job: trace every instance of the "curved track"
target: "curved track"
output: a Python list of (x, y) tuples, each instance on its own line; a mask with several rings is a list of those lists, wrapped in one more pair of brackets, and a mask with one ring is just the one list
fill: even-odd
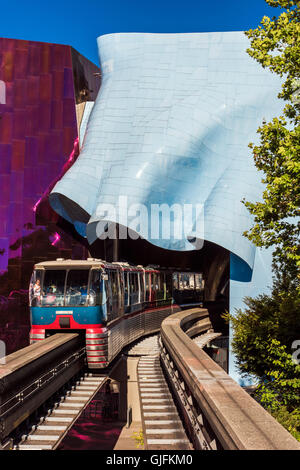
[(16, 450), (55, 450), (67, 433), (72, 427), (81, 414), (91, 401), (96, 394), (104, 384), (106, 377), (89, 375), (84, 377), (73, 386), (71, 390), (56, 403), (53, 408), (50, 408), (45, 415), (40, 417), (39, 423), (33, 426), (31, 431), (27, 434), (23, 435), (19, 443), (13, 447)]
[(187, 437), (172, 395), (162, 369), (160, 361), (160, 348), (158, 340), (158, 334), (144, 339), (130, 350), (130, 355), (140, 355), (137, 372), (142, 422), (143, 426), (144, 442), (145, 449), (150, 450), (191, 450), (192, 448), (190, 441)]

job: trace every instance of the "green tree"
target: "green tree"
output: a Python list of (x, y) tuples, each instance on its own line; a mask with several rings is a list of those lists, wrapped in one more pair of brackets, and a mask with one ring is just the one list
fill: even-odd
[(280, 342), (270, 337), (269, 336), (267, 341), (268, 345), (265, 351), (266, 355), (265, 365), (266, 371), (265, 376), (261, 378), (260, 383), (256, 391), (255, 395), (258, 400), (286, 429), (292, 433), (296, 439), (300, 440), (300, 366), (294, 363), (291, 356), (286, 350), (286, 346), (282, 346)]
[(300, 213), (300, 65), (300, 2), (291, 0), (265, 0), (269, 5), (280, 9), (277, 17), (272, 18), (264, 17), (257, 29), (245, 32), (251, 42), (247, 53), (263, 66), (282, 77), (283, 85), (277, 97), (283, 101), (282, 116), (274, 117), (271, 122), (263, 122), (258, 131), (261, 140), (258, 145), (250, 144), (257, 169), (262, 172), (265, 188), (260, 202), (243, 201), (255, 220), (252, 227), (245, 235), (258, 247), (273, 248), (273, 267), (274, 281), (271, 295), (262, 295), (255, 299), (245, 298), (246, 309), (238, 311), (235, 315), (226, 315), (232, 324), (233, 330), (232, 348), (236, 356), (238, 368), (242, 373), (254, 375), (258, 384), (255, 397), (300, 441), (300, 366), (293, 361), (291, 348), (293, 340), (300, 339), (300, 249), (299, 245), (300, 227), (299, 217)]
[(292, 0), (265, 0), (269, 5), (286, 9), (277, 17), (272, 18), (264, 17), (257, 29), (246, 32), (251, 44), (246, 52), (264, 67), (279, 75), (283, 78), (282, 90), (277, 97), (286, 101), (282, 116), (276, 117), (269, 123), (264, 122), (258, 130), (260, 137), (260, 145), (250, 144), (257, 169), (263, 172), (263, 181), (265, 185), (262, 202), (245, 202), (246, 207), (254, 217), (254, 226), (245, 234), (256, 246), (267, 247), (274, 246), (274, 267), (277, 279), (274, 287), (286, 291), (299, 289), (300, 257), (299, 239), (300, 229), (300, 114), (300, 2)]
[[(248, 307), (244, 310), (239, 310), (236, 315), (225, 315), (231, 321), (234, 333), (232, 343), (232, 349), (236, 355), (238, 368), (242, 374), (252, 375), (257, 385), (254, 396), (294, 437), (300, 440), (300, 365), (293, 360), (291, 353), (291, 342), (287, 339), (300, 331), (299, 319), (299, 306), (290, 305), (286, 315), (281, 312), (274, 298), (264, 295), (256, 299), (246, 298), (245, 301)], [(295, 332), (292, 331), (295, 326)]]
[(272, 339), (291, 352), (291, 346), (294, 340), (300, 339), (300, 324), (299, 320), (300, 298), (290, 296), (286, 299), (282, 300), (275, 296), (262, 295), (257, 298), (244, 298), (246, 308), (238, 310), (234, 315), (224, 315), (231, 323), (234, 334), (232, 340), (232, 348), (236, 356), (237, 366), (242, 374), (250, 374), (254, 376), (259, 380), (261, 379), (265, 380), (270, 369), (269, 352), (270, 340)]

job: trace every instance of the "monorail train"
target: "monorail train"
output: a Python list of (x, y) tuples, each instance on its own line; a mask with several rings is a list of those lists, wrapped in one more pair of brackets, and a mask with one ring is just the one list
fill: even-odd
[(42, 262), (35, 265), (30, 284), (29, 296), (31, 315), (31, 324), (30, 339), (31, 343), (41, 340), (53, 333), (71, 331), (81, 332), (85, 337), (88, 368), (105, 368), (124, 347), (140, 337), (158, 330), (163, 319), (169, 315), (187, 306), (199, 306), (203, 303), (204, 283), (201, 273), (183, 272), (175, 270), (152, 267), (132, 266), (126, 263), (110, 263), (97, 259), (90, 258), (84, 261), (66, 260), (60, 258), (55, 261)]

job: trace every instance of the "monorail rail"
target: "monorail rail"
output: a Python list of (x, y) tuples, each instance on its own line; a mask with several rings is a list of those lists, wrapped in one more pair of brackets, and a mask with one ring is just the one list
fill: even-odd
[(50, 397), (81, 370), (85, 365), (85, 349), (78, 334), (56, 334), (42, 342), (28, 346), (6, 357), (5, 364), (1, 365), (0, 374), (0, 442), (4, 442), (5, 438), (24, 421)]

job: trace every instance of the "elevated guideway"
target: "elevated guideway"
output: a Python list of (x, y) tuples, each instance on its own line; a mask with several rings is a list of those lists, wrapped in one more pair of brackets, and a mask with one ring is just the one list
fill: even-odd
[(86, 358), (86, 352), (79, 335), (73, 333), (57, 334), (19, 350), (4, 358), (4, 363), (0, 369), (0, 449), (34, 450), (55, 449), (83, 411), (105, 382), (107, 376), (93, 376), (85, 372)]
[(63, 439), (70, 430), (82, 413), (105, 383), (106, 377), (97, 376), (89, 375), (85, 375), (75, 382), (69, 390), (58, 398), (53, 407), (46, 409), (46, 413), (39, 417), (39, 422), (32, 426), (28, 433), (22, 435), (20, 441), (14, 447), (15, 450), (56, 450)]
[(0, 443), (35, 411), (49, 398), (62, 387), (84, 367), (85, 361), (85, 350), (78, 334), (56, 334), (44, 340), (19, 350), (5, 358), (5, 364), (1, 365), (0, 372)]
[(111, 371), (101, 374), (86, 373), (86, 352), (78, 334), (57, 334), (6, 357), (6, 363), (0, 367), (0, 448), (27, 450), (55, 449), (110, 376), (120, 383), (120, 417), (128, 416), (127, 428), (130, 434), (130, 402), (140, 408), (134, 411), (135, 417), (139, 414), (143, 432), (144, 448), (150, 450), (289, 450), (300, 450), (300, 443), (287, 431), (201, 349), (221, 335), (213, 330), (207, 309), (195, 308), (173, 314), (163, 320), (160, 333), (140, 340), (120, 356)]

